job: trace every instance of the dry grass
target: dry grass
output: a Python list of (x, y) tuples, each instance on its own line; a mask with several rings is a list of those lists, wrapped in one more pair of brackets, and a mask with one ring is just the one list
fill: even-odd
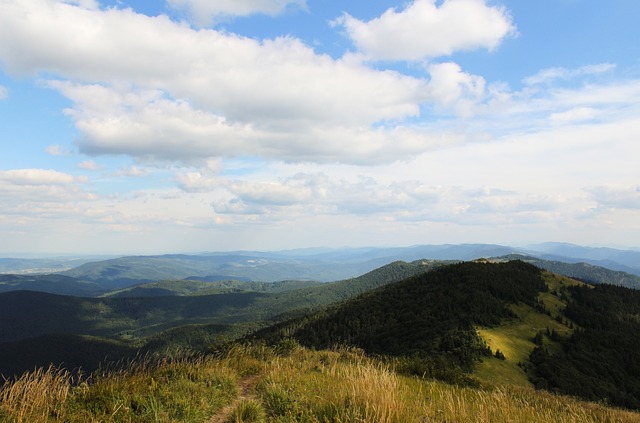
[(5, 419), (17, 422), (44, 422), (64, 418), (65, 404), (70, 392), (71, 378), (68, 372), (52, 367), (45, 369), (38, 369), (31, 373), (27, 373), (12, 383), (7, 382), (0, 391), (0, 419)]
[[(548, 423), (640, 422), (640, 414), (521, 387), (497, 387), (489, 389), (462, 388), (439, 382), (396, 374), (387, 365), (365, 356), (358, 350), (311, 351), (300, 347), (289, 348), (285, 351), (260, 346), (256, 347), (237, 347), (218, 357), (145, 364), (113, 373), (95, 375), (86, 383), (76, 385), (66, 372), (51, 368), (31, 373), (12, 383), (5, 384), (0, 391), (0, 422), (204, 422), (219, 414), (225, 405), (233, 404), (228, 421), (335, 423), (509, 422)], [(256, 389), (242, 389), (241, 382), (249, 379), (256, 384)]]

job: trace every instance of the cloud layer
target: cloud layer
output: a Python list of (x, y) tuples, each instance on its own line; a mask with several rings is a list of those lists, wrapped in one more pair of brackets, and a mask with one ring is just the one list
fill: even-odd
[[(470, 70), (456, 53), (474, 51), (489, 55), (518, 30), (508, 10), (486, 0), (416, 0), (367, 20), (338, 12), (326, 30), (341, 33), (354, 49), (329, 56), (290, 34), (268, 39), (253, 38), (218, 28), (217, 23), (258, 14), (275, 17), (285, 13), (312, 13), (314, 4), (300, 0), (228, 1), (167, 0), (169, 14), (146, 15), (130, 8), (104, 7), (96, 1), (0, 0), (0, 65), (10, 81), (14, 77), (59, 95), (67, 104), (62, 112), (72, 127), (66, 135), (38, 140), (39, 163), (0, 170), (0, 230), (23, 240), (25, 247), (40, 242), (35, 235), (68, 231), (68, 240), (79, 245), (96, 231), (115, 246), (197, 239), (190, 249), (213, 249), (210, 239), (236, 244), (227, 248), (268, 248), (269, 240), (283, 241), (275, 248), (297, 246), (295, 236), (310, 238), (310, 243), (425, 243), (438, 234), (440, 240), (507, 242), (520, 235), (580, 242), (580, 238), (627, 232), (640, 236), (636, 131), (640, 124), (640, 78), (619, 76), (617, 65), (608, 62), (548, 67), (517, 77), (510, 84)], [(2, 80), (0, 106), (10, 108), (19, 93)]]
[[(74, 4), (47, 0), (0, 3), (0, 41), (0, 58), (8, 70), (17, 74), (36, 74), (40, 72), (58, 77), (48, 84), (74, 103), (67, 113), (74, 121), (81, 136), (78, 143), (81, 152), (91, 155), (108, 154), (130, 155), (142, 160), (176, 160), (185, 164), (201, 158), (254, 156), (291, 161), (370, 163), (388, 162), (456, 143), (460, 138), (448, 133), (426, 131), (407, 122), (418, 117), (425, 103), (436, 103), (464, 114), (469, 113), (470, 105), (482, 97), (484, 86), (482, 78), (465, 73), (454, 63), (431, 65), (431, 80), (404, 75), (396, 71), (375, 69), (349, 56), (340, 59), (318, 54), (297, 39), (288, 37), (260, 41), (214, 30), (196, 30), (163, 16), (149, 17), (127, 9), (101, 9), (92, 4)], [(461, 19), (456, 14), (463, 10), (473, 14), (479, 7), (490, 17), (502, 13), (477, 2), (454, 1), (444, 3), (446, 19)], [(460, 41), (451, 45), (449, 49), (477, 47), (486, 44), (483, 40), (476, 44)], [(416, 2), (403, 16), (419, 13), (423, 2)], [(274, 7), (285, 3), (264, 2)]]

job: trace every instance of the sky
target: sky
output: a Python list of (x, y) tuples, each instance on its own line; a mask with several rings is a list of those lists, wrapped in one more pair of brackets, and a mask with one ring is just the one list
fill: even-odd
[(636, 0), (439, 0), (390, 1), (386, 0), (0, 0), (0, 254), (142, 254), (243, 250), (274, 250), (313, 247), (405, 246), (420, 244), (494, 243), (519, 246), (551, 240), (597, 246), (640, 247), (640, 29), (640, 3)]

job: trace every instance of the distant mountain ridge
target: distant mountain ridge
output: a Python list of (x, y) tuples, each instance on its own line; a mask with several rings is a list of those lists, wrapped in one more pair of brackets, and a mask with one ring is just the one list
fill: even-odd
[(640, 290), (640, 276), (621, 271), (611, 270), (611, 269), (582, 262), (575, 263), (543, 259), (519, 254), (513, 254), (505, 256), (499, 257), (500, 260), (521, 260), (554, 273), (576, 279), (593, 284), (607, 284), (625, 287)]
[[(51, 283), (53, 277), (30, 274), (31, 279), (16, 277), (0, 277), (0, 292), (23, 289), (77, 296), (95, 296), (133, 286), (161, 281), (189, 279), (210, 282), (229, 280), (243, 281), (270, 282), (289, 280), (328, 282), (353, 278), (395, 261), (411, 262), (417, 260), (457, 260), (462, 261), (493, 257), (516, 255), (554, 262), (571, 263), (574, 267), (548, 263), (547, 267), (559, 273), (597, 283), (611, 283), (636, 288), (640, 286), (637, 278), (586, 267), (583, 263), (616, 271), (640, 276), (640, 251), (585, 247), (569, 244), (548, 243), (520, 248), (491, 244), (466, 244), (422, 245), (386, 248), (375, 247), (334, 249), (305, 249), (269, 252), (249, 251), (201, 253), (196, 255), (176, 254), (149, 256), (131, 256), (88, 262), (56, 274), (72, 278), (57, 286)], [(0, 259), (0, 265), (4, 261), (6, 270), (11, 268), (12, 259)], [(24, 263), (17, 266), (24, 271)]]
[(525, 252), (530, 251), (531, 255), (541, 258), (560, 261), (579, 262), (583, 262), (612, 269), (640, 275), (640, 251), (636, 250), (624, 250), (605, 247), (586, 247), (567, 243), (550, 242), (541, 244), (529, 245), (521, 251)]

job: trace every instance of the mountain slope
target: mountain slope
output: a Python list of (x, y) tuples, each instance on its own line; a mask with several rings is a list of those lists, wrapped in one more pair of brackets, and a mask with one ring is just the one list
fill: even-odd
[(562, 348), (556, 349), (540, 347), (532, 352), (530, 359), (534, 366), (535, 382), (537, 386), (596, 401), (603, 401), (618, 406), (640, 409), (640, 291), (606, 285), (598, 285), (594, 287), (584, 286), (576, 286), (568, 288), (561, 293), (569, 300), (564, 314), (579, 326), (572, 336), (557, 338)]
[[(0, 294), (0, 342), (14, 341), (50, 333), (78, 334), (129, 338), (148, 335), (176, 326), (198, 323), (215, 323), (222, 324), (256, 322), (264, 322), (299, 309), (299, 314), (307, 310), (321, 308), (335, 301), (340, 301), (370, 289), (429, 269), (429, 265), (424, 264), (394, 263), (354, 279), (293, 290), (298, 284), (284, 282), (271, 284), (269, 290), (262, 284), (247, 284), (246, 288), (257, 287), (260, 291), (245, 290), (238, 292), (230, 291), (209, 295), (183, 296), (167, 295), (176, 291), (153, 292), (166, 295), (131, 297), (83, 298), (48, 294), (39, 292), (17, 291)], [(171, 284), (175, 290), (181, 283), (189, 286), (203, 282), (183, 281)]]
[(24, 290), (43, 292), (62, 295), (81, 296), (93, 296), (98, 295), (104, 292), (104, 288), (97, 284), (83, 281), (67, 276), (55, 274), (39, 275), (18, 275), (6, 274), (0, 276), (0, 293), (13, 291)]
[(522, 303), (535, 306), (539, 293), (547, 289), (538, 268), (520, 261), (494, 264), (473, 262), (460, 263), (438, 268), (430, 272), (415, 276), (364, 294), (323, 312), (289, 322), (258, 332), (255, 336), (272, 342), (284, 336), (295, 338), (303, 344), (317, 348), (325, 348), (341, 343), (358, 346), (370, 353), (409, 356), (415, 354), (422, 356), (438, 356), (449, 362), (470, 370), (474, 363), (488, 351), (476, 332), (475, 326), (497, 326), (502, 320), (517, 317), (509, 308), (509, 304)]
[(253, 338), (271, 343), (290, 337), (309, 347), (320, 349), (342, 344), (360, 347), (370, 354), (403, 357), (403, 366), (413, 373), (450, 377), (450, 373), (441, 370), (459, 367), (490, 384), (530, 385), (622, 407), (640, 409), (640, 291), (605, 284), (591, 285), (542, 271), (533, 265), (519, 261), (493, 263), (467, 262), (447, 266), (371, 291), (318, 313), (285, 322), (257, 332)]
[(130, 256), (84, 264), (76, 268), (63, 272), (64, 275), (90, 280), (113, 289), (129, 286), (140, 283), (171, 279), (206, 278), (213, 280), (232, 279), (270, 282), (284, 280), (313, 280), (325, 282), (351, 278), (395, 261), (413, 261), (425, 258), (436, 260), (465, 260), (509, 254), (517, 251), (510, 247), (488, 244), (464, 244), (462, 245), (427, 245), (393, 248), (367, 248), (324, 250), (298, 250), (275, 252), (252, 252), (216, 253), (193, 255)]
[[(407, 263), (397, 262), (352, 279), (301, 289), (292, 289), (298, 282), (277, 282), (272, 284), (248, 283), (245, 288), (257, 288), (262, 291), (221, 292), (214, 295), (180, 296), (170, 295), (139, 297), (80, 298), (22, 291), (0, 294), (0, 349), (4, 349), (5, 355), (0, 354), (0, 373), (20, 373), (62, 355), (49, 356), (51, 340), (59, 336), (69, 341), (74, 351), (93, 350), (105, 344), (105, 352), (98, 360), (126, 358), (131, 351), (114, 349), (112, 340), (102, 345), (94, 338), (79, 337), (75, 335), (89, 335), (136, 341), (125, 345), (137, 351), (161, 353), (188, 348), (202, 353), (213, 343), (234, 339), (273, 321), (279, 321), (288, 316), (305, 314), (325, 307), (332, 302), (343, 300), (373, 288), (426, 271), (438, 263)], [(181, 291), (180, 284), (187, 284), (187, 293), (192, 288), (190, 284), (207, 284), (194, 281), (176, 281), (166, 283), (174, 290)], [(82, 363), (91, 369), (99, 363), (88, 359)], [(231, 287), (243, 287), (243, 282), (233, 282)], [(14, 357), (4, 362), (1, 358)]]
[(626, 287), (636, 289), (640, 289), (640, 276), (621, 271), (611, 270), (611, 269), (583, 262), (573, 263), (564, 261), (550, 260), (535, 257), (516, 254), (509, 255), (496, 258), (499, 260), (521, 260), (532, 264), (538, 267), (560, 275), (578, 279), (593, 284), (608, 284)]
[(567, 243), (550, 242), (528, 246), (536, 256), (545, 259), (574, 262), (586, 262), (593, 265), (600, 266), (612, 269), (640, 275), (640, 251), (634, 250), (624, 250), (602, 247), (585, 247)]

